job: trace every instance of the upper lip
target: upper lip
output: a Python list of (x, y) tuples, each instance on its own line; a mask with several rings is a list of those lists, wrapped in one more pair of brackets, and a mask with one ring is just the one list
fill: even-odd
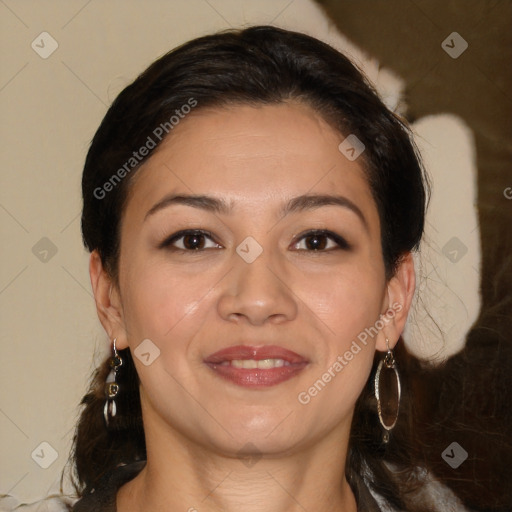
[(205, 360), (206, 363), (219, 364), (226, 361), (239, 360), (253, 360), (276, 359), (281, 359), (293, 364), (308, 362), (307, 359), (292, 351), (275, 345), (258, 346), (246, 345), (237, 345), (228, 347), (220, 350), (208, 356)]

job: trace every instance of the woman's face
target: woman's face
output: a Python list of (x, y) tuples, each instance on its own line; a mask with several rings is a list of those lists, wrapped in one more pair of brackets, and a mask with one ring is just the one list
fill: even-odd
[(330, 433), (348, 432), (354, 405), (368, 377), (376, 347), (384, 351), (386, 335), (394, 342), (401, 332), (394, 332), (394, 318), (373, 338), (367, 334), (395, 301), (392, 287), (386, 282), (377, 209), (363, 172), (361, 158), (351, 161), (337, 148), (344, 138), (307, 106), (293, 103), (254, 108), (247, 106), (198, 111), (181, 121), (137, 174), (122, 218), (118, 289), (111, 304), (118, 309), (120, 323), (110, 325), (110, 333), (118, 338), (118, 348), (130, 346), (141, 382), (141, 395), (146, 432), (165, 431), (224, 453), (235, 453), (247, 446), (267, 454), (293, 450), (318, 442)]

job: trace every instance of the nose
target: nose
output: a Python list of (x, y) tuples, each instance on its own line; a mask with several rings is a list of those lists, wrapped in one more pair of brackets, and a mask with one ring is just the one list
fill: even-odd
[(236, 254), (233, 255), (234, 267), (226, 277), (223, 290), (218, 300), (218, 311), (221, 317), (225, 320), (238, 323), (245, 322), (251, 325), (262, 325), (268, 322), (278, 324), (292, 320), (296, 317), (298, 308), (296, 298), (282, 271), (277, 270), (267, 255), (267, 250), (251, 263), (246, 262)]

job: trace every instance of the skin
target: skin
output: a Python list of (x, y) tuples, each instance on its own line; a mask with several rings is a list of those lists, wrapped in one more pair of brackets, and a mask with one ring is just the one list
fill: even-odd
[[(386, 282), (381, 246), (379, 216), (363, 171), (361, 157), (350, 162), (337, 148), (344, 138), (306, 105), (290, 103), (263, 107), (236, 106), (215, 110), (200, 110), (184, 119), (137, 173), (122, 220), (118, 285), (106, 274), (96, 250), (90, 257), (90, 274), (100, 320), (119, 350), (129, 346), (133, 352), (144, 339), (149, 339), (160, 349), (160, 356), (147, 367), (134, 357), (141, 384), (140, 388), (148, 456), (147, 468), (118, 491), (117, 504), (119, 512), (150, 510), (281, 512), (312, 510), (355, 512), (355, 499), (344, 475), (350, 427), (355, 403), (368, 378), (375, 350), (386, 351), (386, 337), (391, 348), (402, 333), (414, 290), (414, 270), (411, 256), (406, 254), (394, 277)], [(305, 357), (310, 363), (298, 376), (265, 390), (244, 388), (222, 379), (202, 362), (210, 354), (222, 348), (238, 344), (283, 346)], [(364, 330), (395, 304), (402, 306), (384, 327), (306, 406), (296, 396), (311, 387)], [(359, 208), (365, 222), (349, 207), (330, 205), (280, 215), (280, 210), (290, 199), (304, 194), (341, 195)], [(152, 207), (168, 194), (210, 195), (225, 200), (230, 211), (214, 212), (183, 204), (173, 204), (145, 216)], [(212, 233), (203, 250), (178, 250), (184, 245), (159, 247), (164, 240), (181, 229), (203, 229)], [(300, 237), (311, 229), (329, 229), (344, 238), (351, 248), (341, 248), (329, 238), (317, 238), (321, 248), (313, 251), (310, 238)], [(235, 249), (249, 235), (264, 249), (254, 262), (246, 263)], [(243, 462), (240, 453), (252, 457), (250, 465)]]

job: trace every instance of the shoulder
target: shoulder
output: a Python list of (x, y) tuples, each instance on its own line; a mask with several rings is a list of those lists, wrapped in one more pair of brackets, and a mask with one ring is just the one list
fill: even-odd
[(419, 494), (418, 499), (423, 503), (429, 504), (431, 508), (444, 512), (472, 512), (466, 508), (450, 488), (440, 482), (430, 474), (428, 474), (425, 479), (425, 484)]
[(21, 502), (12, 496), (4, 495), (0, 495), (0, 512), (7, 512), (68, 512), (72, 511), (73, 506), (76, 501), (76, 499), (64, 496), (51, 496), (39, 501), (28, 503)]
[(94, 510), (96, 512), (116, 512), (116, 498), (117, 492), (122, 485), (132, 479), (142, 470), (147, 461), (138, 461), (127, 465), (120, 465), (112, 471), (105, 475), (98, 486), (85, 491), (82, 498), (76, 503), (72, 509), (73, 512), (89, 512)]
[(24, 503), (13, 497), (8, 495), (0, 495), (0, 512), (115, 512), (116, 495), (119, 488), (138, 474), (145, 465), (145, 461), (139, 461), (134, 463), (117, 467), (116, 469), (106, 474), (97, 487), (86, 490), (80, 499), (60, 495), (51, 496), (33, 503)]
[[(420, 468), (416, 468), (422, 485), (414, 496), (414, 503), (420, 504), (426, 509), (437, 512), (473, 512), (467, 509), (449, 487), (443, 484), (438, 480), (429, 472)], [(365, 482), (367, 483), (369, 491), (377, 502), (382, 512), (407, 512), (404, 510), (399, 510), (390, 506), (387, 501), (374, 491), (365, 476)]]

